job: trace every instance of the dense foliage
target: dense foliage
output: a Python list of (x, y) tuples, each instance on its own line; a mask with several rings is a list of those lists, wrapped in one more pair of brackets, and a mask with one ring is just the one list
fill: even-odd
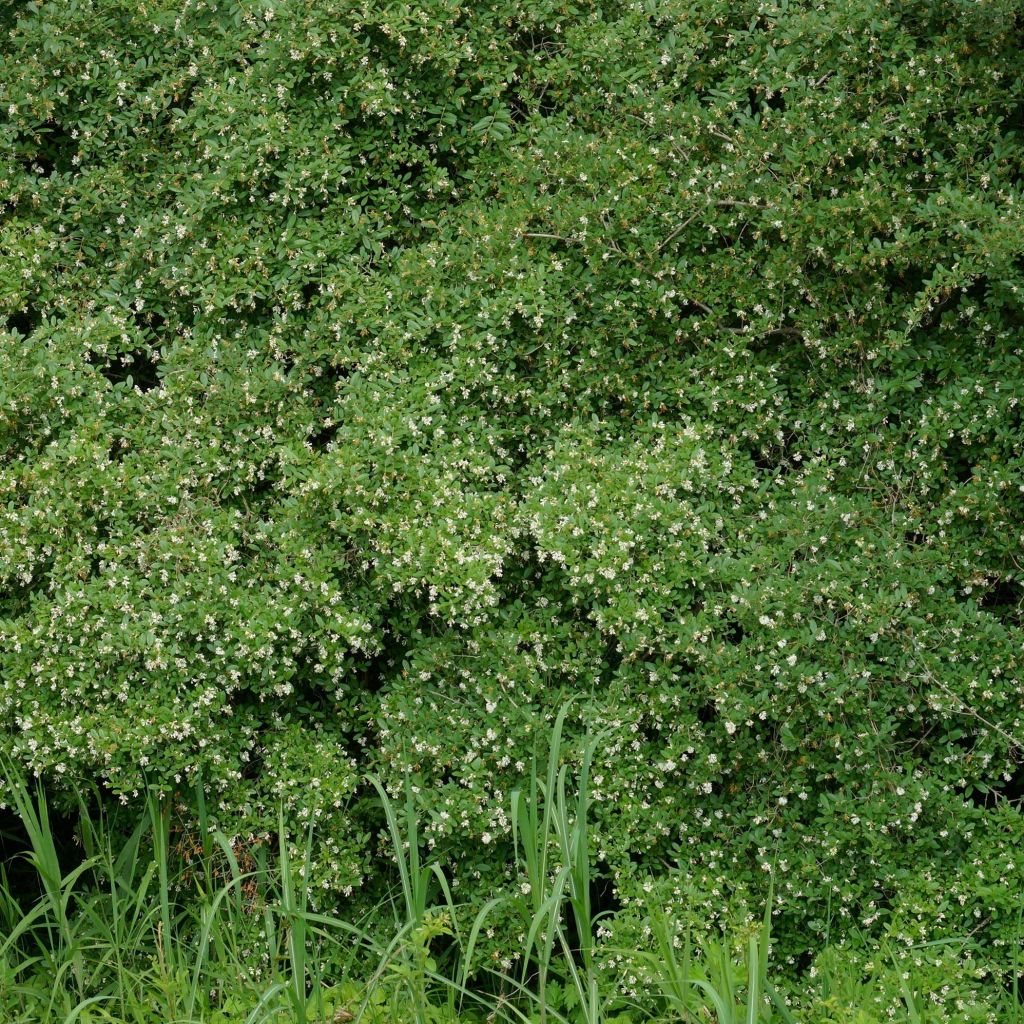
[[(592, 770), (595, 840), (611, 942), (645, 942), (633, 903), (645, 888), (704, 920), (763, 900), (775, 864), (776, 942), (801, 967), (826, 938), (867, 959), (880, 941), (970, 935), (984, 972), (1007, 965), (1024, 877), (1024, 665), (1024, 417), (1024, 8), (1015, 0), (756, 2), (752, 0), (510, 0), (359, 3), (333, 0), (42, 0), (0, 10), (0, 491), (0, 709), (4, 749), (59, 791), (88, 776), (130, 801), (151, 785), (183, 794), (201, 780), (219, 826), (244, 840), (272, 828), (282, 796), (295, 829), (319, 821), (314, 873), (325, 889), (370, 897), (380, 879), (379, 812), (360, 779), (373, 769), (398, 791), (409, 775), (425, 814), (424, 835), (469, 901), (514, 889), (508, 798), (532, 760), (538, 728), (574, 697), (573, 729), (602, 737)], [(487, 939), (506, 957), (523, 939), (497, 930)]]

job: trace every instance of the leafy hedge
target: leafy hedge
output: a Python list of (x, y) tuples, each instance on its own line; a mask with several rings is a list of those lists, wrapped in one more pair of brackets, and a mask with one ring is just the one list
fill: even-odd
[(774, 863), (781, 947), (800, 964), (820, 943), (970, 934), (993, 966), (1014, 938), (1024, 873), (1022, 628), (1024, 513), (1024, 70), (1022, 5), (1014, 0), (771, 2), (736, 0), (342, 2), (338, 0), (39, 0), (0, 11), (0, 315), (0, 706), (4, 748), (59, 787), (89, 775), (130, 800), (151, 784), (182, 794), (201, 779), (222, 825), (242, 836), (271, 827), (282, 796), (294, 822), (320, 821), (317, 876), (327, 888), (370, 893), (382, 875), (363, 772), (414, 778), (433, 842), (472, 901), (510, 885), (508, 798), (534, 752), (536, 734), (568, 696), (577, 698), (575, 728), (602, 734), (592, 782), (612, 934), (632, 935), (631, 899), (651, 885), (708, 913), (762, 898)]

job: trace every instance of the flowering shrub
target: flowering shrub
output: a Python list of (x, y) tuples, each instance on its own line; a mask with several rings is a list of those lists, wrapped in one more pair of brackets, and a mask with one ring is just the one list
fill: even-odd
[(218, 820), (232, 832), (271, 828), (280, 798), (299, 831), (313, 814), (328, 839), (314, 869), (328, 888), (373, 887), (375, 819), (359, 780), (371, 768), (397, 787), (413, 775), (430, 843), (449, 858), (467, 900), (519, 883), (509, 867), (509, 798), (560, 704), (577, 697), (575, 728), (602, 734), (592, 778), (605, 900), (626, 930), (639, 886), (662, 887), (669, 903), (685, 875), (703, 915), (764, 896), (766, 871), (776, 865), (777, 940), (792, 962), (830, 937), (971, 935), (990, 970), (1013, 937), (1024, 870), (1021, 609), (1024, 592), (1024, 243), (1021, 6), (1016, 0), (798, 3), (655, 0), (631, 3), (279, 0), (36, 0), (0, 12), (0, 195), (0, 683), (4, 749), (58, 788), (88, 774), (129, 800), (150, 784), (181, 793), (202, 777)]

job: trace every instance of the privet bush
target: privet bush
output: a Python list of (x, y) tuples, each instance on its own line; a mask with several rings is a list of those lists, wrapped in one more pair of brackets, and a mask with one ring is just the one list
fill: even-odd
[[(284, 0), (39, 0), (0, 12), (0, 253), (0, 695), (5, 749), (57, 788), (89, 775), (129, 801), (151, 784), (184, 796), (200, 780), (220, 823), (242, 837), (269, 827), (282, 797), (297, 830), (319, 820), (318, 880), (330, 889), (370, 893), (381, 870), (362, 773), (376, 769), (397, 788), (411, 775), (435, 847), (471, 902), (511, 886), (509, 801), (559, 705), (575, 697), (575, 730), (601, 734), (592, 783), (612, 941), (643, 940), (632, 905), (645, 889), (703, 916), (759, 903), (774, 864), (779, 948), (798, 966), (821, 944), (970, 936), (983, 972), (1007, 968), (1024, 872), (1022, 695), (1024, 295), (1024, 13), (1016, 0), (782, 2), (647, 0), (630, 3)], [(494, 955), (511, 956), (517, 940), (496, 929)]]

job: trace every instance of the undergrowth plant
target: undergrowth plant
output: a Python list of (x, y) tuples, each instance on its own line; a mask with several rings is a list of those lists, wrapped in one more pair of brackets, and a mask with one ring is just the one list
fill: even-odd
[[(418, 799), (410, 779), (395, 799), (376, 777), (368, 780), (378, 797), (384, 833), (395, 865), (395, 887), (372, 924), (313, 908), (307, 878), (318, 836), (309, 828), (297, 859), (281, 815), (276, 850), (242, 871), (235, 843), (207, 822), (201, 794), (196, 802), (206, 829), (196, 856), (184, 857), (170, 841), (169, 810), (157, 792), (150, 793), (148, 810), (135, 820), (107, 815), (83, 797), (79, 810), (80, 861), (66, 871), (43, 788), (28, 785), (7, 765), (6, 791), (24, 828), (28, 845), (22, 857), (36, 874), (37, 892), (34, 902), (0, 886), (0, 1015), (12, 1024), (260, 1024), (277, 1019), (297, 1024), (502, 1022), (512, 1024), (788, 1024), (832, 1021), (854, 1024), (899, 1020), (911, 1024), (1008, 1019), (1020, 1010), (1015, 989), (997, 1008), (962, 983), (974, 966), (959, 955), (966, 943), (941, 940), (901, 953), (879, 946), (875, 968), (835, 951), (805, 978), (785, 977), (771, 961), (772, 890), (759, 923), (695, 941), (685, 915), (673, 914), (654, 900), (642, 908), (650, 943), (624, 949), (599, 939), (601, 915), (591, 912), (590, 761), (601, 736), (588, 737), (574, 770), (562, 734), (570, 706), (556, 716), (547, 750), (534, 760), (524, 789), (510, 795), (518, 864), (529, 883), (527, 899), (495, 898), (479, 909), (455, 900), (456, 882), (424, 848)], [(480, 937), (497, 918), (524, 934), (520, 968), (511, 974), (482, 954)], [(929, 957), (937, 951), (953, 995), (936, 1002)], [(628, 978), (642, 975), (644, 991), (631, 993)]]

